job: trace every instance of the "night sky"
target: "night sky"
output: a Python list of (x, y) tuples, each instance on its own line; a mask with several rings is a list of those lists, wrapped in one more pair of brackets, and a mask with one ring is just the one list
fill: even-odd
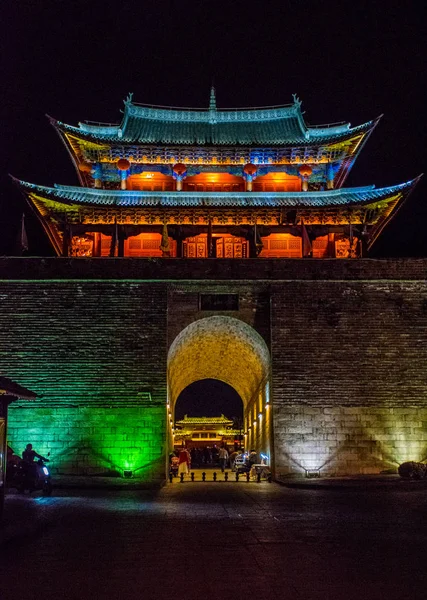
[[(21, 0), (3, 5), (1, 41), (3, 99), (0, 105), (2, 120), (1, 240), (0, 253), (10, 253), (24, 204), (20, 194), (8, 180), (7, 174), (47, 186), (56, 183), (76, 185), (78, 180), (66, 150), (45, 117), (45, 113), (72, 125), (83, 119), (118, 123), (124, 97), (132, 91), (136, 102), (187, 107), (208, 107), (211, 82), (216, 86), (218, 108), (290, 104), (294, 92), (302, 99), (307, 123), (318, 124), (345, 120), (357, 125), (384, 113), (383, 119), (367, 143), (347, 181), (346, 186), (374, 184), (384, 187), (414, 178), (425, 170), (426, 98), (423, 89), (426, 78), (426, 3), (422, 1), (355, 2), (269, 1), (173, 1)], [(427, 247), (424, 234), (426, 212), (425, 184), (423, 180), (375, 245), (372, 256), (427, 256)], [(30, 215), (27, 220), (31, 255), (51, 253), (40, 228)]]
[(231, 419), (243, 417), (243, 404), (241, 399), (237, 392), (230, 385), (214, 379), (206, 379), (195, 382), (183, 390), (177, 400), (175, 407), (175, 420), (183, 419), (185, 415), (191, 416), (208, 417), (214, 417), (223, 414)]
[[(0, 210), (0, 255), (13, 253), (23, 209), (26, 213), (30, 255), (52, 255), (44, 234), (6, 173), (40, 185), (79, 184), (68, 153), (44, 114), (74, 125), (80, 120), (119, 122), (124, 98), (132, 91), (136, 102), (161, 105), (207, 108), (211, 83), (216, 87), (218, 108), (276, 105), (291, 103), (293, 92), (300, 96), (308, 125), (345, 121), (357, 126), (384, 113), (382, 121), (369, 139), (345, 186), (368, 185), (387, 186), (410, 180), (425, 171), (426, 118), (425, 71), (427, 13), (425, 1), (334, 2), (292, 1), (173, 1), (21, 0), (2, 3), (1, 42), (3, 98), (0, 104), (2, 128), (2, 155)], [(375, 244), (371, 256), (427, 256), (426, 223), (426, 183), (424, 179)], [(202, 398), (201, 414), (219, 396), (227, 400), (229, 408), (218, 405), (216, 412), (237, 412), (240, 400), (218, 383), (200, 382), (184, 393), (176, 408), (182, 417), (188, 410), (188, 399)]]

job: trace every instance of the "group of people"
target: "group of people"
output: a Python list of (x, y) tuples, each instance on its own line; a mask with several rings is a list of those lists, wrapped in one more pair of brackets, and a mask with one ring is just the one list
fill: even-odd
[[(192, 468), (198, 468), (206, 466), (219, 466), (222, 473), (228, 468), (235, 472), (236, 459), (240, 456), (244, 455), (244, 450), (235, 448), (230, 452), (224, 443), (219, 448), (215, 446), (211, 448), (207, 447), (202, 448), (192, 447), (190, 450), (184, 446), (177, 451), (171, 453), (170, 458), (170, 464), (178, 466), (178, 475), (184, 474), (185, 475), (189, 474)], [(258, 455), (255, 450), (252, 450), (246, 458), (249, 468), (258, 462)]]

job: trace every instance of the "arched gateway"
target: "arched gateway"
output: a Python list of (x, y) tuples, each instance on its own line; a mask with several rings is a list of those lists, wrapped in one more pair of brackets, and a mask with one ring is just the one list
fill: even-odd
[(258, 332), (243, 321), (227, 316), (212, 316), (195, 321), (187, 326), (175, 339), (169, 348), (167, 369), (168, 385), (169, 434), (172, 446), (172, 428), (175, 405), (180, 393), (193, 382), (205, 379), (215, 379), (225, 382), (235, 389), (243, 401), (244, 415), (245, 445), (270, 456), (272, 447), (271, 439), (269, 383), (271, 368), (270, 353), (264, 340)]

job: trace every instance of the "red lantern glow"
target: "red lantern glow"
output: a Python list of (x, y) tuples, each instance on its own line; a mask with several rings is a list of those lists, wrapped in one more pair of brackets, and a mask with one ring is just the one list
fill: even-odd
[(309, 177), (312, 173), (313, 172), (311, 167), (308, 165), (303, 165), (299, 168), (299, 172), (301, 176), (305, 177)]
[(178, 163), (174, 165), (173, 170), (175, 174), (179, 176), (184, 174), (185, 173), (187, 169), (184, 163)]
[(126, 159), (119, 159), (117, 162), (117, 168), (120, 170), (125, 171), (129, 169), (130, 167), (130, 162)]
[(249, 163), (244, 166), (243, 170), (246, 174), (251, 176), (255, 174), (257, 170), (257, 167), (253, 164)]

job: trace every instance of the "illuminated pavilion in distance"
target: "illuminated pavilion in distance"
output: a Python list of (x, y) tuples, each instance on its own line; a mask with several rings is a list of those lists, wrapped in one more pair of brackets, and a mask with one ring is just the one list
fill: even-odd
[(77, 171), (80, 185), (46, 187), (22, 181), (18, 183), (41, 222), (58, 256), (92, 257), (115, 256), (138, 257), (259, 258), (352, 258), (366, 256), (376, 239), (414, 187), (418, 179), (380, 189), (373, 186), (350, 188), (343, 187), (350, 170), (380, 118), (353, 127), (347, 122), (310, 127), (305, 121), (299, 99), (294, 95), (292, 105), (244, 109), (217, 109), (215, 91), (212, 87), (209, 109), (184, 109), (136, 104), (130, 94), (124, 104), (123, 118), (119, 124), (80, 123), (74, 126), (49, 118), (69, 153)]

